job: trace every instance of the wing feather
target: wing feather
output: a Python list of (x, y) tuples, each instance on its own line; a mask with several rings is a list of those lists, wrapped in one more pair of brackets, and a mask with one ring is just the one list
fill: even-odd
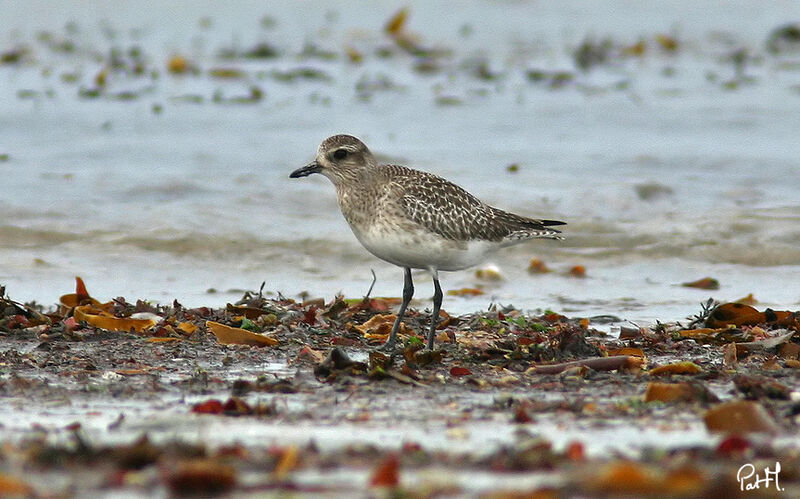
[(509, 242), (537, 237), (555, 237), (560, 231), (547, 227), (551, 225), (563, 225), (560, 221), (531, 219), (510, 213), (487, 205), (462, 188), (438, 176), (396, 165), (387, 165), (386, 168), (394, 186), (398, 190), (402, 210), (410, 220), (447, 239), (458, 241), (463, 241), (476, 239), (499, 242), (505, 240)]

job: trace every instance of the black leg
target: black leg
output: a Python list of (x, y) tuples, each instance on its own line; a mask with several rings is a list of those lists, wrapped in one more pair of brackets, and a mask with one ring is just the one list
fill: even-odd
[(443, 296), (438, 277), (438, 272), (434, 271), (433, 270), (432, 275), (434, 285), (433, 308), (430, 327), (427, 344), (429, 350), (433, 350), (434, 345), (436, 325), (437, 325)]
[(414, 288), (410, 268), (406, 267), (404, 269), (405, 272), (403, 294), (403, 299), (395, 321), (388, 339), (382, 348), (388, 351), (393, 350), (396, 342), (397, 331), (405, 313), (407, 307), (413, 296)]

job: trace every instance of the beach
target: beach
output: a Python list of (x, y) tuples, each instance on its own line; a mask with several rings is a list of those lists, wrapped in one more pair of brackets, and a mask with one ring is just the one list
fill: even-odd
[(797, 315), (783, 311), (753, 319), (754, 308), (739, 304), (716, 304), (699, 311), (693, 324), (662, 324), (656, 329), (626, 328), (617, 338), (594, 328), (614, 318), (569, 318), (553, 312), (534, 317), (509, 308), (459, 316), (443, 315), (433, 352), (423, 348), (428, 315), (411, 309), (400, 331), (401, 348), (392, 355), (376, 349), (387, 338), (397, 300), (371, 298), (300, 302), (249, 293), (224, 309), (153, 306), (141, 301), (100, 303), (79, 286), (46, 315), (7, 298), (0, 300), (5, 314), (0, 318), (3, 463), (0, 486), (21, 496), (41, 494), (158, 496), (231, 493), (238, 496), (285, 492), (328, 497), (390, 493), (417, 496), (595, 495), (636, 493), (641, 496), (737, 495), (745, 481), (736, 474), (744, 465), (784, 468), (783, 490), (797, 489), (796, 400), (800, 347), (790, 340), (798, 328)]
[[(146, 496), (291, 493), (328, 497), (376, 495), (503, 497), (646, 496), (746, 495), (756, 476), (782, 463), (781, 483), (761, 482), (760, 494), (797, 489), (797, 311), (800, 307), (800, 163), (800, 33), (796, 3), (717, 2), (406, 2), (294, 2), (290, 4), (183, 2), (59, 2), (5, 2), (0, 43), (0, 370), (0, 496)], [(312, 160), (322, 139), (339, 132), (361, 137), (381, 162), (407, 165), (448, 178), (490, 204), (524, 216), (565, 221), (562, 241), (537, 241), (504, 249), (475, 269), (441, 273), (444, 313), (434, 354), (418, 348), (430, 317), (431, 284), (424, 272), (414, 274), (418, 290), (405, 323), (402, 353), (388, 359), (376, 354), (402, 293), (402, 270), (370, 255), (358, 242), (339, 212), (334, 189), (325, 178), (290, 179), (288, 174)], [(725, 427), (725, 421), (750, 421), (739, 428)]]

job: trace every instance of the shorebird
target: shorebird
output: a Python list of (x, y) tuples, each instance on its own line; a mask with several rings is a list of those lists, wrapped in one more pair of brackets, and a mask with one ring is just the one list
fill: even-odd
[(394, 349), (398, 329), (414, 292), (411, 269), (424, 269), (431, 274), (434, 286), (433, 307), (426, 347), (433, 349), (437, 322), (443, 297), (437, 272), (461, 270), (476, 265), (495, 250), (535, 238), (562, 239), (551, 226), (564, 225), (562, 221), (534, 219), (513, 214), (485, 204), (462, 188), (436, 175), (399, 165), (380, 165), (362, 140), (349, 135), (334, 135), (324, 140), (319, 147), (315, 160), (289, 174), (290, 179), (319, 173), (331, 180), (335, 187), (341, 212), (358, 240), (372, 255), (404, 269), (404, 285), (401, 305), (389, 336), (383, 348), (390, 350)]

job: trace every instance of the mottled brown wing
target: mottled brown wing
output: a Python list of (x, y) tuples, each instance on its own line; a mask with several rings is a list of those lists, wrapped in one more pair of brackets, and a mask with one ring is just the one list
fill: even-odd
[(392, 165), (390, 169), (392, 179), (402, 192), (401, 203), (407, 217), (426, 228), (448, 239), (461, 241), (475, 239), (499, 241), (519, 233), (517, 238), (522, 239), (521, 232), (542, 229), (549, 233), (554, 233), (543, 226), (537, 221), (518, 216), (490, 207), (462, 188), (440, 177), (427, 173)]
[(558, 239), (559, 231), (550, 227), (554, 225), (564, 225), (564, 222), (553, 220), (537, 220), (516, 215), (487, 205), (462, 188), (438, 176), (404, 167), (393, 165), (385, 167), (400, 191), (402, 207), (409, 219), (448, 239), (455, 240), (478, 239), (492, 241), (503, 241), (510, 244), (520, 240), (543, 237)]

